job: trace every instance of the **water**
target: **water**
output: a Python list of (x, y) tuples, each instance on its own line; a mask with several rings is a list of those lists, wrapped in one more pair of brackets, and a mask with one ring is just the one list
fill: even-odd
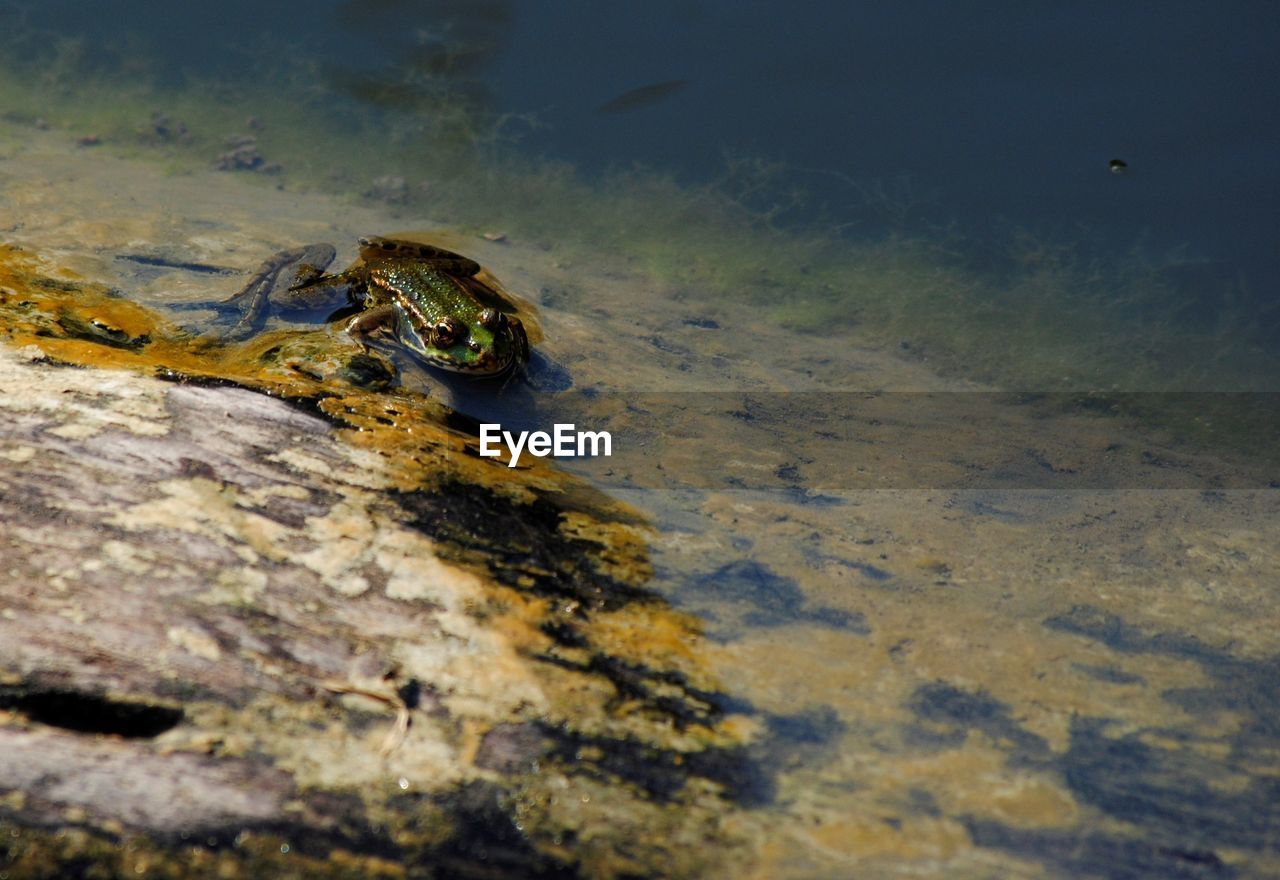
[[(981, 244), (1002, 232), (998, 223), (1044, 231), (1069, 243), (1082, 235), (1107, 254), (1140, 244), (1161, 255), (1172, 252), (1213, 279), (1239, 279), (1259, 306), (1275, 301), (1275, 223), (1280, 187), (1273, 149), (1280, 124), (1270, 97), (1280, 76), (1273, 51), (1280, 25), (1263, 4), (1241, 2), (1222, 9), (1194, 1), (1132, 6), (1090, 1), (1047, 12), (1013, 2), (817, 3), (787, 14), (768, 1), (733, 5), (677, 0), (628, 10), (581, 2), (544, 7), (514, 3), (454, 4), (429, 0), (258, 5), (234, 2), (217, 14), (188, 8), (155, 26), (144, 3), (116, 3), (110, 12), (66, 0), (25, 12), (33, 24), (55, 23), (58, 31), (137, 45), (167, 76), (232, 72), (258, 56), (307, 57), (331, 72), (395, 78), (412, 68), (442, 75), (495, 113), (534, 114), (539, 122), (520, 147), (594, 171), (638, 163), (694, 181), (721, 175), (726, 151), (781, 162), (786, 182), (814, 191), (792, 220), (824, 210), (830, 221), (868, 231), (892, 218), (936, 226), (954, 221)], [(600, 114), (597, 108), (633, 88), (679, 79), (688, 88), (627, 112)], [(909, 205), (867, 205), (867, 192), (880, 189)], [(1130, 171), (1121, 177), (1105, 173), (1112, 158), (1124, 158)]]
[[(1192, 2), (1126, 9), (1095, 2), (1049, 13), (1010, 3), (817, 4), (786, 15), (767, 2), (732, 6), (675, 1), (653, 9), (607, 10), (588, 4), (455, 4), (433, 0), (231, 6), (223, 14), (188, 10), (156, 24), (144, 3), (116, 4), (111, 11), (72, 2), (4, 5), (19, 51), (61, 88), (103, 73), (152, 84), (158, 105), (168, 89), (234, 93), (241, 107), (293, 104), (297, 113), (259, 135), (264, 142), (295, 134), (286, 168), (412, 204), (462, 202), (465, 222), (545, 221), (544, 235), (585, 238), (590, 247), (641, 246), (618, 219), (574, 212), (564, 191), (511, 198), (510, 187), (482, 188), (445, 155), (495, 164), (498, 155), (567, 163), (589, 184), (603, 176), (642, 191), (641, 204), (617, 208), (664, 240), (667, 260), (741, 263), (742, 256), (713, 246), (736, 232), (679, 220), (681, 209), (642, 180), (671, 175), (688, 187), (714, 186), (715, 197), (753, 220), (853, 248), (904, 236), (924, 245), (960, 287), (973, 284), (995, 295), (1001, 318), (927, 340), (962, 373), (1024, 390), (1060, 386), (1049, 365), (1022, 358), (996, 365), (967, 334), (1004, 331), (1000, 319), (1055, 327), (1065, 315), (1096, 317), (1071, 331), (1083, 339), (1106, 336), (1106, 352), (1077, 351), (1077, 361), (1117, 361), (1091, 374), (1069, 375), (1069, 387), (1147, 390), (1270, 390), (1280, 336), (1274, 219), (1280, 196), (1273, 149), (1278, 123), (1269, 95), (1277, 80), (1276, 21), (1256, 4), (1240, 3), (1227, 12)], [(860, 297), (817, 289), (793, 273), (812, 258), (795, 240), (760, 242), (800, 307), (787, 312), (792, 324), (866, 323), (893, 333), (883, 313), (866, 322)], [(947, 299), (932, 294), (907, 305), (917, 332)], [(678, 86), (601, 113), (610, 101), (649, 86)], [(847, 266), (818, 257), (836, 271), (833, 286), (848, 286)], [(521, 208), (563, 204), (569, 216)], [(722, 285), (731, 297), (742, 289), (736, 278)]]
[[(652, 589), (696, 619), (703, 635), (686, 646), (765, 731), (769, 785), (743, 775), (741, 800), (705, 793), (723, 825), (706, 838), (766, 877), (901, 876), (1230, 876), (1275, 870), (1276, 594), (1275, 406), (1269, 394), (1275, 387), (1276, 66), (1276, 21), (1262, 5), (1125, 7), (1088, 3), (1052, 11), (1011, 3), (808, 4), (803, 15), (775, 4), (661, 3), (638, 7), (382, 1), (189, 9), (156, 23), (143, 4), (0, 5), (38, 65), (9, 72), (4, 197), (23, 222), (6, 234), (53, 260), (158, 307), (228, 295), (274, 249), (332, 239), (344, 263), (362, 233), (435, 228), (541, 306), (544, 336), (532, 385), (495, 398), (453, 388), (455, 406), (472, 417), (538, 428), (563, 420), (614, 434), (614, 457), (561, 462), (651, 522)], [(262, 159), (237, 171), (213, 170), (219, 156), (244, 147)], [(600, 784), (625, 787), (644, 764), (635, 757)], [(445, 393), (406, 363), (405, 384)]]
[[(854, 184), (908, 180), (917, 203), (911, 219), (942, 224), (953, 218), (976, 236), (991, 234), (993, 218), (1073, 236), (1082, 228), (1124, 248), (1148, 235), (1154, 248), (1186, 247), (1188, 257), (1248, 271), (1251, 283), (1274, 292), (1275, 215), (1280, 186), (1273, 150), (1280, 124), (1270, 95), (1280, 76), (1274, 53), (1280, 23), (1260, 4), (1241, 3), (1219, 8), (1192, 1), (1157, 5), (1088, 2), (1047, 10), (1013, 2), (816, 3), (785, 14), (771, 2), (726, 5), (674, 2), (620, 11), (584, 3), (560, 4), (554, 13), (520, 8), (494, 78), (505, 110), (539, 109), (550, 126), (533, 141), (588, 168), (639, 162), (703, 177), (720, 172), (723, 150), (757, 153), (793, 166), (795, 176), (824, 192), (833, 209), (855, 212), (861, 207)], [(628, 87), (684, 77), (691, 86), (662, 105), (604, 118), (591, 111)], [(1130, 164), (1123, 179), (1107, 174), (1109, 159), (1120, 157)]]

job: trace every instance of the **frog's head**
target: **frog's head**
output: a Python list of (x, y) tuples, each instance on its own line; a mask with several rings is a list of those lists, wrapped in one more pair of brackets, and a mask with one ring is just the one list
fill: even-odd
[(525, 330), (519, 319), (491, 307), (479, 311), (469, 322), (457, 316), (447, 316), (429, 325), (419, 325), (416, 321), (400, 319), (397, 324), (397, 335), (401, 343), (417, 357), (434, 366), (445, 370), (477, 376), (498, 376), (527, 361), (529, 356), (529, 344)]

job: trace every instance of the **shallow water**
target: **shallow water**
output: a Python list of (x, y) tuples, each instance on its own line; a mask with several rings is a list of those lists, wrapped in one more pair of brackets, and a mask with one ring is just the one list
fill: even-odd
[[(165, 84), (139, 97), (120, 86), (119, 127), (96, 145), (75, 143), (111, 118), (83, 119), (74, 101), (5, 122), (0, 189), (7, 241), (155, 307), (206, 302), (234, 293), (249, 270), (276, 250), (318, 240), (335, 242), (343, 265), (361, 234), (435, 228), (539, 306), (544, 335), (528, 385), (483, 393), (402, 363), (404, 384), (429, 390), (473, 418), (545, 430), (559, 420), (613, 433), (613, 456), (561, 462), (652, 520), (653, 588), (703, 622), (697, 646), (728, 693), (772, 719), (771, 781), (735, 807), (732, 831), (750, 842), (754, 876), (1245, 876), (1278, 870), (1275, 762), (1280, 655), (1275, 457), (1260, 455), (1275, 439), (1271, 396), (1142, 396), (1143, 384), (1074, 384), (1058, 395), (995, 393), (995, 378), (1017, 393), (1051, 384), (1016, 357), (1059, 344), (1075, 327), (1003, 323), (996, 308), (986, 346), (1011, 369), (965, 371), (940, 331), (918, 310), (876, 330), (883, 313), (815, 326), (777, 316), (774, 301), (818, 295), (768, 276), (785, 253), (762, 256), (754, 285), (737, 296), (716, 286), (736, 251), (706, 249), (694, 268), (669, 267), (638, 244), (630, 260), (627, 236), (644, 239), (643, 222), (567, 248), (545, 228), (519, 188), (484, 190), (472, 164), (439, 200), (410, 180), (388, 181), (353, 154), (335, 173), (307, 177), (306, 158), (270, 141), (275, 119), (263, 112), (259, 145), (284, 172), (214, 170), (226, 129), (193, 144), (157, 130), (148, 108), (158, 99), (199, 107), (206, 95), (183, 92), (200, 75), (225, 76), (215, 33), (186, 70), (124, 14), (118, 35), (138, 38)], [(443, 61), (435, 35), (452, 6), (436, 3), (342, 4), (321, 34), (391, 47), (378, 76)], [(446, 81), (479, 107), (512, 108), (502, 80), (476, 72), (523, 57), (527, 9), (482, 3), (450, 31), (459, 44), (514, 46), (469, 66), (455, 58)], [(1030, 276), (1052, 295), (1073, 295), (1075, 281), (1130, 283), (1112, 263), (1081, 267), (1047, 259)], [(415, 109), (374, 107), (382, 124), (336, 146), (347, 151), (394, 128), (441, 96), (413, 77)], [(707, 81), (627, 108), (627, 120), (677, 107)], [(939, 269), (937, 264), (879, 276), (885, 301)], [(955, 289), (998, 274), (947, 275), (934, 292), (937, 313), (955, 307)], [(1184, 296), (1187, 290), (1164, 284), (1112, 342), (1137, 339), (1160, 295)], [(617, 223), (606, 204), (620, 196), (602, 185), (583, 224)], [(1179, 191), (1135, 165), (1133, 182), (1172, 199)], [(819, 252), (809, 272), (853, 288), (868, 281), (829, 273)], [(1045, 36), (1061, 22), (1020, 17), (1012, 25)], [(1267, 362), (1264, 348), (1226, 347), (1246, 364)], [(1239, 387), (1238, 373), (1210, 374), (1199, 387)], [(1069, 370), (1091, 350), (1084, 344), (1055, 354)], [(704, 28), (708, 9), (687, 4), (689, 32)], [(593, 165), (589, 137), (563, 153)], [(669, 78), (657, 69), (634, 71), (634, 86)], [(982, 309), (990, 300), (971, 289), (961, 308)], [(343, 102), (331, 71), (320, 71), (335, 105)], [(1030, 183), (1012, 189), (1010, 205), (1040, 191)], [(716, 216), (688, 235), (716, 239)], [(213, 313), (173, 311), (196, 328)], [(469, 185), (487, 201), (458, 207)], [(389, 33), (383, 19), (424, 23)], [(1043, 100), (1048, 88), (1031, 78), (1021, 84)], [(1102, 168), (1097, 186), (1127, 185)], [(926, 121), (946, 129), (962, 123), (939, 115)], [(1208, 261), (1249, 262), (1218, 250)], [(998, 210), (971, 200), (970, 216)], [(1092, 184), (1067, 187), (1084, 201)]]

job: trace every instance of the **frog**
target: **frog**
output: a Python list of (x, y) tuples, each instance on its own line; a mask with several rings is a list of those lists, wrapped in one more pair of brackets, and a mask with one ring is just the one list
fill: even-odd
[(341, 272), (325, 274), (337, 253), (331, 244), (316, 244), (284, 250), (267, 259), (240, 291), (221, 303), (241, 310), (240, 320), (224, 335), (231, 340), (247, 338), (259, 329), (270, 307), (283, 311), (327, 309), (346, 304), (359, 310), (345, 325), (346, 334), (367, 351), (374, 336), (390, 335), (400, 347), (427, 366), (480, 378), (500, 378), (524, 369), (530, 358), (529, 333), (517, 313), (521, 309), (512, 296), (474, 260), (438, 246), (403, 238), (368, 236), (359, 239), (359, 259)]

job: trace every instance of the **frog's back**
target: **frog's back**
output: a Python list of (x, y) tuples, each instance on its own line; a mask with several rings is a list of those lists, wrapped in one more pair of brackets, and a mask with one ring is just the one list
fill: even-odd
[(409, 298), (433, 321), (452, 315), (469, 323), (477, 319), (484, 306), (471, 293), (463, 280), (449, 275), (420, 261), (408, 260), (385, 261), (370, 273), (377, 286), (384, 286)]

